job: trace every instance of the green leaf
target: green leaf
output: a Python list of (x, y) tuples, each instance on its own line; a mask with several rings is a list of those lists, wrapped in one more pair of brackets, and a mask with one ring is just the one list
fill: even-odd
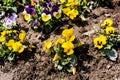
[(69, 63), (69, 61), (64, 61), (63, 60), (62, 65), (65, 65)]
[(5, 56), (5, 52), (3, 50), (1, 53), (2, 58), (3, 57)]
[(62, 70), (63, 68), (63, 66), (59, 65), (57, 66), (58, 70)]
[(107, 44), (107, 46), (103, 48), (106, 49), (111, 49), (113, 45), (111, 44)]
[(9, 54), (7, 59), (10, 61), (14, 60), (15, 58), (15, 53), (11, 53)]
[(22, 0), (22, 3), (25, 4), (26, 2), (26, 0)]
[(104, 53), (100, 54), (103, 56), (106, 56), (106, 54)]
[(85, 19), (84, 15), (80, 15), (80, 17), (82, 21), (86, 21), (86, 17)]
[(107, 55), (110, 60), (115, 61), (116, 61), (116, 60), (118, 56), (118, 54), (116, 50), (114, 49), (109, 50), (105, 51), (106, 56)]
[(66, 59), (61, 60), (62, 64), (62, 65), (66, 65), (70, 63), (72, 58), (72, 56), (71, 56)]
[(16, 12), (17, 12), (17, 8), (15, 7), (11, 7), (12, 10)]
[(6, 4), (8, 0), (2, 0), (3, 3)]
[(67, 69), (68, 72), (72, 72), (72, 67), (71, 67)]

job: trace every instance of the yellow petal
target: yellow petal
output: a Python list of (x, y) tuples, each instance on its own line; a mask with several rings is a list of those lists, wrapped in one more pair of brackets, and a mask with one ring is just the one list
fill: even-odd
[(26, 13), (24, 14), (24, 18), (27, 22), (28, 21), (31, 19), (31, 15)]
[(60, 3), (62, 4), (67, 0), (60, 0)]
[(23, 31), (19, 34), (19, 37), (20, 41), (25, 42), (26, 40), (26, 33), (27, 32)]
[(77, 45), (80, 46), (81, 46), (85, 44), (84, 42), (81, 42)]
[(22, 53), (24, 50), (23, 46), (22, 48), (21, 46), (18, 52), (18, 53)]
[(61, 57), (57, 54), (56, 53), (53, 59), (53, 61), (56, 61), (61, 59)]
[(6, 37), (2, 36), (1, 35), (0, 42), (4, 42), (6, 39)]
[(69, 40), (70, 41), (74, 41), (75, 37), (76, 36), (72, 35)]
[(44, 13), (42, 13), (42, 20), (45, 22), (51, 19), (51, 15), (49, 13), (48, 15)]
[(67, 53), (66, 51), (67, 55), (71, 55), (75, 52), (74, 51), (73, 49), (69, 49)]
[(53, 14), (56, 19), (59, 19), (61, 17), (61, 13), (57, 12), (54, 12)]
[(7, 44), (6, 42), (6, 46), (8, 46), (8, 47), (13, 45), (15, 43), (14, 39), (10, 39), (8, 42)]
[(76, 73), (76, 67), (73, 67), (72, 70), (73, 71), (73, 75), (77, 74)]

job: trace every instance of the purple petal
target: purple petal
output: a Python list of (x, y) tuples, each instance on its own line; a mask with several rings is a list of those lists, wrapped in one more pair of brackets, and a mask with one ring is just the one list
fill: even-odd
[(43, 13), (50, 14), (51, 12), (47, 10), (43, 10)]
[(36, 13), (35, 9), (33, 8), (35, 7), (33, 7), (30, 5), (25, 8), (25, 9), (27, 13), (31, 15), (35, 15)]
[(38, 21), (36, 19), (33, 23), (34, 26), (38, 26)]
[(42, 3), (42, 6), (46, 8), (47, 8), (47, 3), (43, 2), (45, 3)]
[(10, 20), (14, 20), (15, 19), (13, 15), (12, 17), (11, 15)]
[(15, 18), (17, 18), (17, 14), (16, 13), (12, 13), (12, 16)]
[(51, 7), (53, 5), (50, 3), (48, 3), (48, 7)]
[(52, 7), (52, 12), (58, 12), (59, 8), (59, 6), (55, 5)]

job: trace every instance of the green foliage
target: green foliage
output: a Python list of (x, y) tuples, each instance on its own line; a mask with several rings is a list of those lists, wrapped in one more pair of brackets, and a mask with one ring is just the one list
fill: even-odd
[(6, 11), (11, 10), (11, 13), (12, 11), (17, 12), (17, 9), (15, 5), (16, 1), (17, 0), (2, 0), (3, 4), (1, 7), (0, 11)]

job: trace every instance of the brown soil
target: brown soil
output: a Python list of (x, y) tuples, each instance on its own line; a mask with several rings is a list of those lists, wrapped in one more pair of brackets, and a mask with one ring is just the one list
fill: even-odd
[[(118, 6), (113, 9), (112, 9), (105, 7), (100, 7), (93, 10), (89, 15), (86, 22), (77, 21), (70, 22), (72, 21), (66, 21), (61, 25), (59, 25), (60, 29), (55, 30), (49, 35), (42, 35), (39, 33), (33, 31), (28, 24), (24, 21), (21, 13), (19, 14), (18, 23), (20, 25), (20, 29), (25, 29), (28, 35), (27, 37), (29, 42), (31, 42), (37, 46), (33, 53), (27, 52), (22, 53), (24, 54), (20, 54), (20, 56), (17, 61), (13, 62), (3, 61), (1, 58), (0, 63), (1, 66), (0, 71), (0, 80), (120, 80), (120, 55), (118, 58), (116, 62), (113, 62), (107, 58), (102, 56), (100, 52), (96, 49), (95, 49), (92, 41), (95, 36), (93, 29), (93, 26), (99, 26), (102, 21), (107, 18), (112, 18), (114, 21), (115, 27), (120, 28), (120, 6)], [(78, 52), (78, 59), (77, 73), (75, 76), (70, 73), (69, 73), (62, 71), (58, 71), (54, 66), (54, 64), (46, 52), (45, 54), (42, 50), (43, 45), (43, 41), (49, 38), (53, 39), (55, 40), (61, 33), (63, 29), (67, 28), (69, 27), (74, 27), (75, 31), (75, 36), (76, 34), (77, 39), (86, 43)], [(89, 32), (87, 31), (91, 31), (92, 32), (88, 34), (90, 35), (83, 35), (83, 33)], [(117, 51), (119, 53), (120, 53), (120, 49), (118, 46)]]

